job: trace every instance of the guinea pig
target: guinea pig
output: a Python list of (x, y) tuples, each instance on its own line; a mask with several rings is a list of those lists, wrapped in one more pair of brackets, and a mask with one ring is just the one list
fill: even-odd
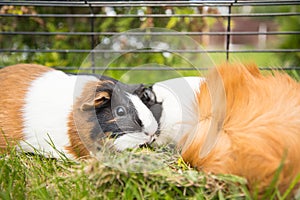
[[(176, 88), (174, 96), (178, 96), (183, 99), (182, 113), (187, 113), (190, 117), (180, 119), (176, 122), (186, 124), (185, 119), (191, 126), (187, 129), (181, 129), (179, 137), (172, 140), (177, 142), (177, 146), (181, 151), (182, 158), (192, 166), (203, 172), (218, 174), (232, 174), (245, 177), (251, 191), (262, 196), (274, 179), (276, 173), (280, 173), (276, 184), (280, 192), (284, 192), (297, 177), (300, 173), (300, 84), (283, 72), (274, 71), (267, 75), (262, 75), (256, 65), (226, 64), (212, 69), (204, 81), (194, 82), (194, 86), (189, 88), (190, 95), (186, 96), (187, 102), (181, 94), (186, 89), (172, 80), (167, 81)], [(161, 115), (158, 122), (161, 127), (171, 127), (176, 121), (168, 121), (167, 116), (175, 115), (170, 107), (174, 106), (172, 95), (165, 96), (165, 92), (161, 90), (155, 90), (155, 86), (161, 83), (157, 83), (149, 89), (156, 98), (152, 98), (151, 105), (142, 98), (148, 106), (161, 105)], [(299, 188), (299, 180), (294, 188)], [(164, 128), (159, 137), (163, 137)]]
[(91, 153), (99, 151), (103, 144), (104, 138), (112, 138), (112, 147), (119, 151), (129, 148), (135, 148), (147, 143), (151, 143), (155, 138), (158, 125), (152, 113), (142, 102), (136, 93), (144, 88), (142, 85), (127, 85), (110, 78), (102, 76), (100, 77), (84, 75), (69, 75), (63, 72), (44, 66), (33, 64), (17, 64), (19, 65), (9, 66), (0, 70), (0, 102), (1, 106), (0, 113), (0, 151), (5, 151), (10, 147), (15, 146), (25, 152), (34, 152), (37, 150), (45, 155), (53, 157), (59, 157), (62, 151), (68, 158), (74, 158), (89, 157)]

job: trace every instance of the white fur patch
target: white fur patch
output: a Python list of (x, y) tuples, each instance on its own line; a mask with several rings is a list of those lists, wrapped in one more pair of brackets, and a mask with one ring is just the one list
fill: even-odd
[(121, 136), (116, 139), (115, 139), (114, 143), (115, 147), (118, 151), (122, 151), (126, 149), (135, 148), (140, 147), (138, 146), (146, 143), (151, 141), (151, 137), (145, 135), (145, 134), (141, 132), (137, 132), (135, 133), (126, 133), (125, 135)]
[(157, 97), (157, 101), (162, 102), (162, 108), (163, 106), (162, 115), (160, 121), (160, 136), (156, 139), (156, 143), (159, 145), (165, 144), (171, 142), (177, 144), (183, 135), (185, 133), (189, 131), (198, 121), (197, 111), (198, 107), (196, 104), (196, 94), (199, 90), (200, 84), (206, 79), (198, 77), (182, 77), (168, 80), (156, 83), (153, 86), (153, 90)]
[[(47, 155), (54, 157), (60, 157), (58, 152), (54, 150), (52, 146), (49, 143), (50, 141), (49, 136), (57, 149), (57, 150), (65, 153), (69, 157), (73, 156), (64, 151), (66, 146), (70, 145), (68, 134), (68, 119), (73, 105), (74, 91), (76, 96), (80, 94), (83, 86), (78, 86), (77, 82), (77, 76), (70, 76), (60, 71), (51, 71), (44, 74), (32, 82), (26, 95), (24, 108), (23, 109), (24, 128), (23, 130), (25, 141), (21, 143), (21, 146), (24, 151), (32, 152), (32, 147), (42, 152)], [(90, 79), (95, 77), (92, 77), (86, 79)], [(75, 90), (75, 84), (77, 88)]]
[(140, 98), (134, 95), (128, 94), (128, 96), (133, 104), (137, 112), (139, 118), (142, 122), (143, 126), (143, 131), (151, 136), (152, 135), (154, 135), (158, 128), (158, 124), (154, 117), (152, 113), (141, 100)]

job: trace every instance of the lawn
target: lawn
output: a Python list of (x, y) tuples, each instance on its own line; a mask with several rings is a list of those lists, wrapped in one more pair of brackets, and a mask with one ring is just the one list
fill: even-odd
[[(246, 186), (246, 181), (242, 178), (230, 175), (219, 175), (205, 174), (197, 171), (191, 168), (181, 160), (179, 153), (173, 150), (169, 147), (165, 147), (155, 150), (146, 148), (133, 151), (127, 151), (122, 153), (112, 154), (102, 158), (97, 159), (91, 159), (79, 162), (75, 162), (62, 157), (61, 159), (51, 159), (36, 155), (22, 153), (11, 150), (10, 154), (2, 154), (0, 161), (0, 199), (7, 199), (235, 199), (256, 199), (256, 197), (251, 197)], [(268, 190), (267, 199), (285, 199), (277, 191), (275, 185)]]

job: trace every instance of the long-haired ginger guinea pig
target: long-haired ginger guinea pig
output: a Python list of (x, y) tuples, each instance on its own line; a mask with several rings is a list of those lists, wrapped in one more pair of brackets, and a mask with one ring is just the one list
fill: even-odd
[(154, 139), (158, 126), (156, 121), (149, 109), (144, 105), (136, 93), (144, 87), (141, 85), (127, 85), (119, 82), (111, 78), (82, 75), (69, 75), (57, 70), (40, 65), (30, 64), (17, 64), (19, 65), (9, 66), (0, 70), (0, 127), (1, 131), (0, 136), (0, 152), (7, 150), (7, 148), (15, 145), (23, 151), (28, 152), (34, 152), (36, 148), (38, 151), (50, 156), (59, 157), (59, 152), (63, 152), (67, 156), (71, 158), (89, 157), (91, 152), (97, 151), (101, 146), (101, 142), (104, 137), (109, 137), (114, 138), (112, 145), (114, 148), (121, 151), (127, 148), (134, 148), (147, 143), (151, 143)]
[[(270, 185), (276, 172), (280, 172), (277, 186), (281, 192), (285, 191), (300, 172), (300, 85), (286, 74), (282, 72), (274, 71), (267, 75), (262, 75), (256, 65), (246, 66), (239, 64), (226, 64), (212, 70), (205, 79), (188, 78), (187, 83), (194, 85), (190, 89), (190, 95), (185, 97), (187, 101), (181, 106), (183, 115), (190, 118), (177, 118), (178, 122), (165, 120), (170, 116), (174, 115), (168, 107), (172, 98), (178, 94), (181, 99), (182, 91), (176, 90), (176, 85), (172, 84), (173, 80), (155, 84), (150, 88), (156, 97), (156, 102), (152, 102), (151, 105), (162, 105), (159, 116), (159, 123), (161, 127), (172, 127), (172, 124), (182, 123), (188, 125), (173, 140), (181, 149), (181, 153), (184, 160), (201, 171), (217, 174), (221, 173), (238, 175), (246, 178), (250, 189), (261, 193)], [(159, 137), (166, 137), (172, 140), (172, 135), (168, 134), (168, 130), (161, 128)], [(173, 86), (173, 90), (167, 94), (162, 88), (168, 84)], [(278, 170), (281, 165), (283, 170)], [(149, 103), (145, 102), (150, 108)]]

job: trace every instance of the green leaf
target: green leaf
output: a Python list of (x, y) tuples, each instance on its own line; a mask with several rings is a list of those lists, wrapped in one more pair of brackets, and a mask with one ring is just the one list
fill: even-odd
[(168, 22), (166, 26), (166, 28), (171, 29), (175, 27), (177, 23), (178, 19), (179, 18), (171, 17)]

